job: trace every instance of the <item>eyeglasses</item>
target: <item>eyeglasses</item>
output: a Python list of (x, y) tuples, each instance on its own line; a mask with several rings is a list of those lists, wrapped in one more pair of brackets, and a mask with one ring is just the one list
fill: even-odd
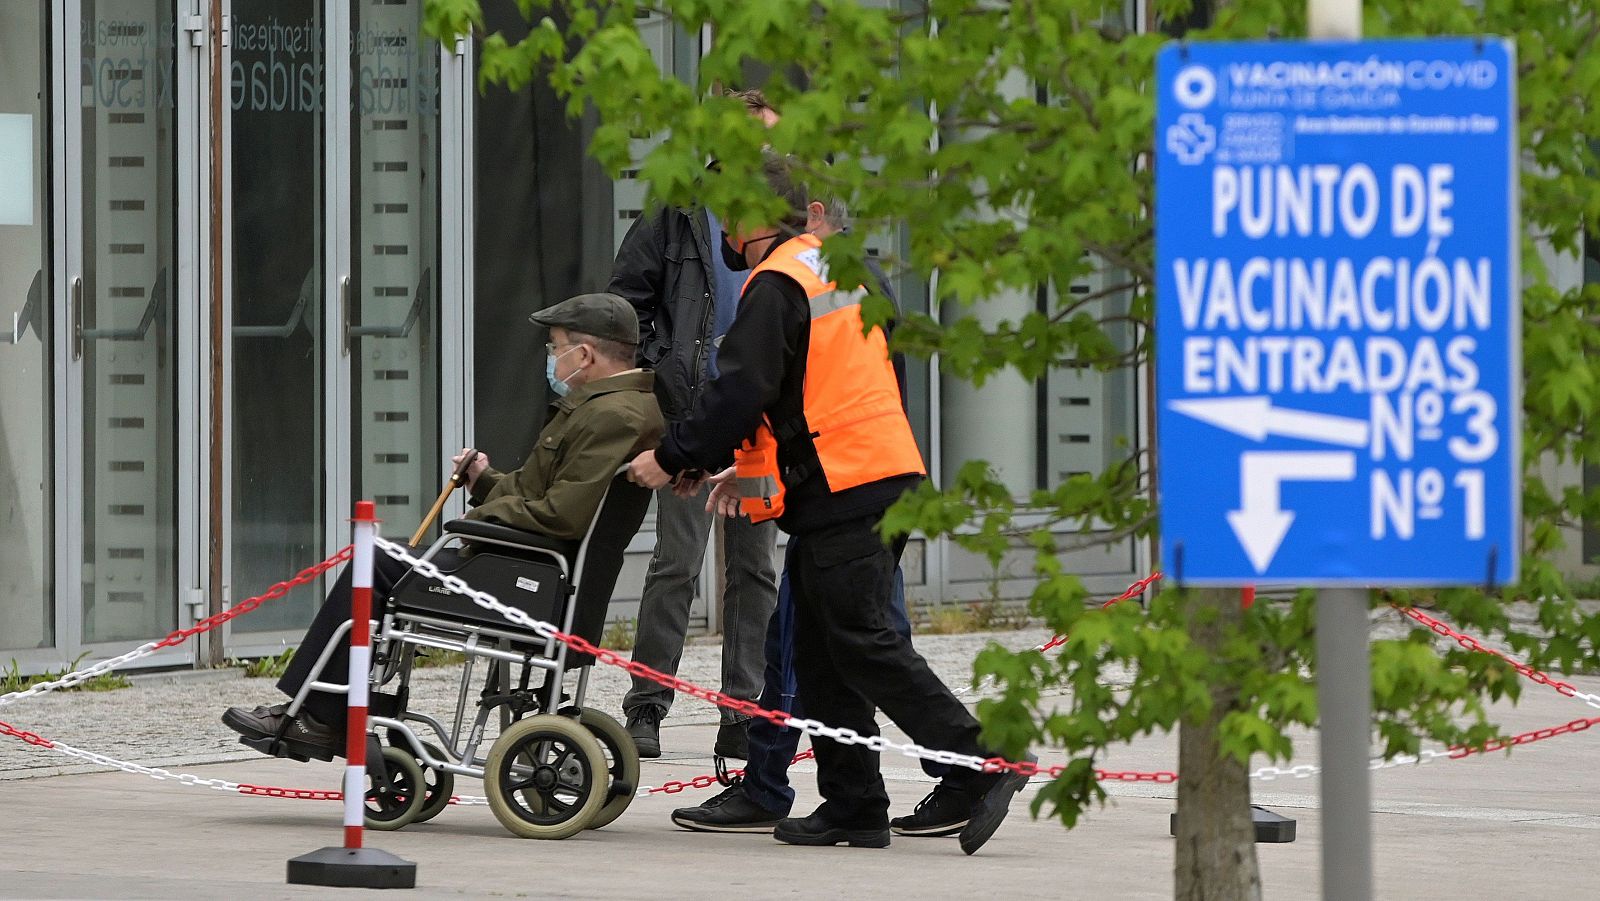
[(544, 345), (548, 356), (552, 356), (556, 355), (558, 351), (573, 347), (578, 345), (573, 344), (557, 345), (552, 342), (548, 342)]

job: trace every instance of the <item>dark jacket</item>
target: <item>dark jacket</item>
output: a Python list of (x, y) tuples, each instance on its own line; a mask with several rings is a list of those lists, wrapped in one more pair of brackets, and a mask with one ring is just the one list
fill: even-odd
[(667, 420), (686, 417), (709, 378), (707, 358), (713, 329), (714, 241), (721, 237), (710, 235), (707, 215), (703, 209), (687, 210), (665, 207), (644, 214), (631, 225), (616, 256), (612, 277), (607, 290), (628, 300), (640, 316), (640, 365), (656, 370), (656, 393)]
[[(810, 304), (798, 282), (780, 272), (759, 272), (747, 286), (730, 329), (719, 351), (719, 376), (706, 388), (689, 417), (671, 424), (657, 452), (658, 463), (669, 473), (699, 469), (713, 472), (730, 462), (736, 445), (754, 433), (764, 414), (774, 423), (802, 421), (810, 325)], [(906, 474), (831, 493), (818, 466), (810, 434), (803, 432), (779, 437), (778, 464), (785, 483), (785, 511), (779, 520), (780, 527), (791, 534), (801, 534), (852, 519), (879, 515), (905, 491), (917, 485), (923, 476)]]
[(653, 392), (653, 373), (636, 371), (623, 373), (586, 384), (552, 404), (552, 414), (521, 469), (506, 474), (489, 468), (479, 475), (472, 488), (473, 508), (466, 514), (468, 519), (488, 520), (559, 539), (582, 539), (616, 470), (642, 452), (657, 447), (664, 430), (663, 418)]

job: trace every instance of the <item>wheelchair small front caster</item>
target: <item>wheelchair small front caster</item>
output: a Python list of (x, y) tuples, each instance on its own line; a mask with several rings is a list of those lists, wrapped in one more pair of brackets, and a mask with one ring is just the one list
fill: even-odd
[(601, 828), (616, 820), (630, 805), (640, 782), (641, 767), (637, 746), (622, 724), (607, 714), (592, 708), (582, 708), (578, 721), (596, 737), (605, 756), (610, 779), (607, 788), (607, 800), (586, 826), (590, 829)]
[[(424, 804), (413, 821), (414, 824), (428, 821), (440, 814), (448, 806), (454, 790), (454, 777), (452, 773), (427, 766), (418, 760), (419, 765), (424, 773), (426, 792)], [(447, 760), (447, 756), (443, 750), (432, 744), (424, 743), (423, 747), (434, 759)]]
[(424, 774), (415, 757), (408, 750), (387, 746), (382, 748), (384, 776), (377, 777), (372, 766), (368, 767), (364, 820), (365, 828), (383, 831), (397, 830), (415, 821), (426, 804), (426, 787)]

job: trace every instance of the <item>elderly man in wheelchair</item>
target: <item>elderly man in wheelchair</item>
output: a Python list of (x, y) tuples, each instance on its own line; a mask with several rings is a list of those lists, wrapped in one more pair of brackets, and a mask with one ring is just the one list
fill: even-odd
[[(388, 747), (369, 734), (368, 826), (391, 829), (433, 817), (448, 804), (456, 775), (481, 777), (497, 819), (523, 837), (559, 838), (612, 821), (625, 808), (638, 781), (638, 753), (620, 723), (582, 705), (590, 660), (509, 621), (380, 552), (372, 573), (375, 621), (370, 724), (387, 731)], [(449, 522), (422, 559), (538, 619), (597, 642), (625, 548), (643, 520), (651, 494), (616, 474), (634, 456), (657, 445), (665, 425), (653, 393), (653, 373), (634, 368), (639, 323), (632, 308), (616, 295), (588, 293), (533, 314), (532, 321), (550, 329), (547, 376), (559, 400), (522, 468), (506, 474), (490, 469), (486, 456), (465, 449), (455, 458), (475, 504), (464, 519)], [(329, 760), (344, 753), (351, 577), (348, 567), (333, 586), (277, 687), (292, 699), (288, 704), (228, 709), (221, 718), (249, 746), (273, 756)], [(418, 648), (461, 651), (466, 657), (452, 724), (407, 708), (413, 664)], [(484, 755), (485, 731), (498, 711), (498, 736)], [(562, 689), (567, 670), (580, 673), (571, 696)], [(466, 707), (477, 684), (476, 712), (469, 721)], [(481, 683), (472, 682), (480, 660), (484, 670)], [(530, 684), (535, 669), (543, 673), (541, 685)], [(420, 737), (425, 728), (437, 744)]]

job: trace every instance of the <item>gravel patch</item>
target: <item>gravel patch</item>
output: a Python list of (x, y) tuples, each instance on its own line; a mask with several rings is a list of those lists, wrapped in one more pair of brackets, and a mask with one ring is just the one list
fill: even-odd
[[(101, 693), (52, 693), (0, 709), (0, 720), (81, 749), (148, 766), (175, 767), (257, 758), (258, 753), (237, 743), (237, 736), (219, 721), (225, 707), (281, 702), (271, 679), (245, 677), (241, 669), (135, 676), (133, 687)], [(971, 684), (971, 661), (991, 640), (1012, 648), (1037, 647), (1051, 636), (1044, 628), (1008, 632), (917, 636), (914, 644), (945, 683), (959, 688)], [(103, 770), (12, 739), (0, 739), (0, 781)], [(448, 720), (453, 716), (461, 667), (436, 667), (415, 672), (412, 708)], [(686, 646), (678, 675), (697, 684), (720, 689), (721, 642), (699, 640)], [(621, 703), (630, 679), (620, 668), (596, 665), (589, 680), (587, 705), (621, 718)], [(666, 724), (717, 722), (718, 709), (696, 698), (678, 699)]]

